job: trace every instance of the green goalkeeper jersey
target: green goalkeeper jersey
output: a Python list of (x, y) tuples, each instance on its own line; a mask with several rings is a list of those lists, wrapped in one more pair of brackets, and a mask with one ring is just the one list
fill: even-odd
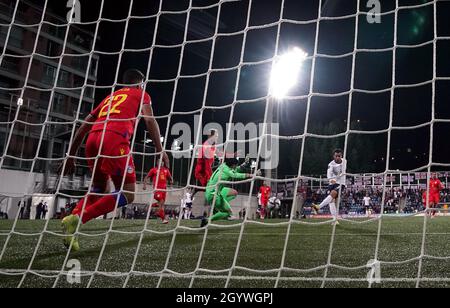
[(247, 178), (246, 174), (241, 172), (240, 167), (234, 170), (224, 163), (222, 163), (214, 173), (208, 183), (206, 191), (206, 195), (212, 195), (216, 192), (216, 188), (220, 192), (223, 188), (225, 184), (220, 184), (216, 186), (219, 182), (235, 180), (243, 180)]

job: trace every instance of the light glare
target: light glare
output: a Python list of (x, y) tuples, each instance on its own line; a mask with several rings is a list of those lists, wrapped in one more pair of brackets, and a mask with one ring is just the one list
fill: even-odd
[(280, 56), (276, 61), (273, 66), (271, 76), (270, 91), (270, 95), (278, 99), (283, 99), (293, 87), (297, 84), (299, 77), (300, 71), (302, 67), (304, 62), (308, 56), (302, 49), (296, 47), (292, 50), (284, 55)]

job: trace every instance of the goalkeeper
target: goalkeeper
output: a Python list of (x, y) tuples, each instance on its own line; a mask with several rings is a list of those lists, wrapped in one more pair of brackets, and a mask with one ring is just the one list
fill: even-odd
[[(232, 216), (232, 210), (230, 202), (236, 198), (238, 194), (236, 190), (224, 186), (223, 182), (228, 182), (234, 180), (243, 180), (251, 178), (253, 175), (249, 173), (243, 173), (243, 171), (249, 167), (250, 163), (249, 157), (247, 157), (245, 163), (239, 167), (239, 159), (232, 157), (234, 158), (226, 158), (224, 163), (220, 165), (216, 171), (213, 174), (207, 185), (205, 197), (208, 205), (212, 205), (214, 210), (214, 214), (210, 219), (211, 221), (224, 220)], [(205, 227), (208, 223), (208, 219), (206, 217), (202, 219), (201, 227)], [(214, 200), (216, 201), (213, 206)]]

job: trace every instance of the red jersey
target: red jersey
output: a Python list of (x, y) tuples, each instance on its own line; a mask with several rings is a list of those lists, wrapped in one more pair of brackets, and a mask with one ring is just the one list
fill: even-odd
[(442, 190), (443, 186), (440, 180), (438, 179), (431, 179), (430, 182), (430, 187), (429, 189), (430, 193), (434, 194), (438, 194)]
[(140, 110), (140, 107), (142, 100), (144, 105), (151, 105), (151, 99), (149, 94), (138, 88), (124, 88), (115, 92), (111, 95), (105, 98), (102, 102), (91, 114), (93, 116), (97, 119), (91, 131), (102, 131), (105, 127), (105, 122), (109, 114), (108, 120), (106, 124), (106, 130), (115, 132), (121, 135), (126, 139), (130, 139), (134, 132), (137, 117)]
[(202, 169), (211, 169), (214, 163), (216, 153), (216, 149), (215, 145), (211, 145), (207, 140), (203, 145), (199, 153), (197, 164), (198, 165), (202, 167)]
[(167, 183), (168, 181), (171, 177), (171, 173), (169, 169), (165, 167), (161, 167), (159, 174), (159, 178), (157, 179), (158, 172), (158, 168), (156, 167), (152, 168), (148, 174), (148, 177), (152, 178), (153, 184), (154, 184), (154, 188), (159, 189), (167, 189)]
[(260, 189), (261, 196), (262, 200), (268, 200), (270, 197), (271, 192), (271, 188), (268, 186), (261, 186)]

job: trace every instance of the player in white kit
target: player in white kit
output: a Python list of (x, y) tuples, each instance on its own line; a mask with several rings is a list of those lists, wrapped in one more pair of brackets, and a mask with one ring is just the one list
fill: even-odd
[(194, 199), (192, 198), (193, 194), (191, 190), (188, 190), (185, 194), (183, 199), (182, 202), (184, 209), (184, 219), (189, 220), (190, 220), (192, 213), (192, 208)]
[(343, 192), (345, 190), (346, 182), (346, 171), (347, 161), (343, 157), (343, 151), (338, 149), (334, 151), (334, 159), (328, 166), (327, 177), (329, 181), (329, 185), (328, 189), (329, 193), (328, 197), (319, 205), (313, 205), (313, 210), (317, 213), (322, 209), (328, 206), (336, 224), (339, 224), (337, 220), (339, 215), (338, 211), (336, 207), (336, 201), (339, 196), (339, 192)]

